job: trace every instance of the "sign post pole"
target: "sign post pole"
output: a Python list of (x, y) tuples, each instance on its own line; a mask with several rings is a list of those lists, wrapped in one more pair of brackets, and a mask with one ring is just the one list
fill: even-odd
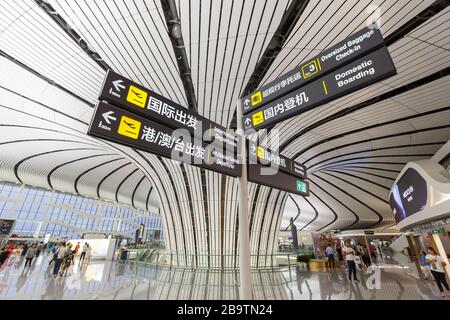
[(240, 98), (237, 103), (237, 134), (241, 136), (240, 142), (241, 144), (240, 153), (242, 168), (242, 174), (239, 180), (239, 252), (240, 292), (239, 290), (241, 300), (248, 300), (252, 299), (251, 277), (250, 264), (250, 250), (248, 204), (248, 190), (246, 142), (242, 124), (243, 112), (243, 107)]

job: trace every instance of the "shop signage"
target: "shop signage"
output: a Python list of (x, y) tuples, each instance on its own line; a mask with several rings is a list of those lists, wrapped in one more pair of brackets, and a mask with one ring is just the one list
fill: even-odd
[(207, 144), (200, 138), (194, 137), (186, 130), (176, 130), (163, 125), (101, 101), (97, 106), (88, 131), (90, 135), (105, 139), (175, 160), (202, 167), (206, 169), (229, 175), (236, 177), (241, 175), (241, 164), (236, 154), (213, 144)]
[(372, 53), (349, 64), (329, 74), (258, 109), (251, 112), (243, 117), (243, 127), (247, 134), (254, 132), (253, 130), (266, 128), (274, 125), (279, 122), (290, 118), (343, 96), (361, 89), (396, 74), (396, 69), (393, 63), (387, 48), (384, 47)]
[(236, 152), (239, 143), (238, 136), (231, 132), (227, 132), (225, 128), (194, 112), (118, 74), (110, 70), (108, 70), (99, 98), (99, 100), (103, 100), (118, 106), (126, 110), (137, 114), (173, 129), (183, 128), (187, 130), (193, 135), (205, 141), (209, 141), (218, 145), (224, 145), (234, 148)]
[(299, 88), (316, 79), (342, 66), (383, 46), (384, 41), (379, 30), (375, 28), (371, 29), (367, 27), (340, 42), (303, 64), (273, 81), (263, 86), (258, 90), (249, 95), (242, 98), (242, 102), (244, 114), (252, 111)]

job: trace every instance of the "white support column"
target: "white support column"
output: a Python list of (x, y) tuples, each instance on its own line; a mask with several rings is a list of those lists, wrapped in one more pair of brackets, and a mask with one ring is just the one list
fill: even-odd
[(43, 223), (44, 222), (40, 221), (38, 223), (38, 227), (37, 225), (36, 230), (34, 235), (34, 239), (38, 239), (39, 238), (39, 234)]
[(242, 166), (242, 174), (239, 180), (239, 256), (240, 278), (240, 300), (248, 300), (252, 299), (251, 275), (250, 264), (250, 250), (249, 227), (248, 200), (248, 188), (246, 144), (245, 134), (244, 133), (242, 124), (243, 112), (243, 108), (241, 100), (238, 100), (237, 105), (237, 134), (241, 136), (241, 154), (240, 154)]

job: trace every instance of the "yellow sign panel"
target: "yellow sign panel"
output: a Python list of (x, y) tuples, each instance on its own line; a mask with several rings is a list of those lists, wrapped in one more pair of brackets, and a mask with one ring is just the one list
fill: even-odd
[(136, 87), (131, 85), (128, 92), (127, 101), (136, 105), (142, 108), (145, 108), (147, 99), (148, 93)]
[(131, 118), (125, 117), (127, 116), (122, 116), (119, 127), (118, 132), (120, 134), (124, 136), (129, 137), (134, 139), (138, 139), (140, 131), (141, 126), (141, 122), (138, 121)]
[(259, 124), (264, 122), (264, 119), (263, 112), (261, 111), (257, 113), (252, 116), (253, 122), (253, 126), (255, 126)]
[(258, 104), (262, 101), (262, 96), (261, 91), (259, 91), (255, 93), (251, 96), (251, 102), (252, 106), (254, 106)]
[(257, 157), (261, 159), (265, 159), (265, 149), (262, 147), (257, 147)]

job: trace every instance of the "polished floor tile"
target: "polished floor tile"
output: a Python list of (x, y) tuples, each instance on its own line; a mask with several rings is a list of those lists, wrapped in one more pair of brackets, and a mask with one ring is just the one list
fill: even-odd
[[(0, 299), (40, 299), (44, 300), (77, 299), (109, 299), (126, 300), (171, 299), (176, 300), (235, 299), (239, 298), (238, 287), (239, 275), (235, 272), (219, 272), (204, 270), (195, 270), (171, 269), (129, 262), (125, 264), (121, 263), (100, 261), (91, 261), (88, 265), (80, 266), (77, 259), (74, 266), (69, 269), (67, 276), (54, 278), (48, 265), (48, 257), (42, 255), (33, 261), (32, 267), (23, 268), (23, 261), (17, 260), (12, 263), (7, 262), (0, 271)], [(417, 280), (408, 269), (391, 263), (380, 264), (379, 274), (367, 274), (363, 271), (358, 272), (360, 283), (348, 282), (344, 267), (332, 272), (314, 272), (287, 268), (252, 272), (253, 295), (255, 299), (312, 300), (355, 300), (384, 299), (393, 300), (442, 299), (433, 281)]]

